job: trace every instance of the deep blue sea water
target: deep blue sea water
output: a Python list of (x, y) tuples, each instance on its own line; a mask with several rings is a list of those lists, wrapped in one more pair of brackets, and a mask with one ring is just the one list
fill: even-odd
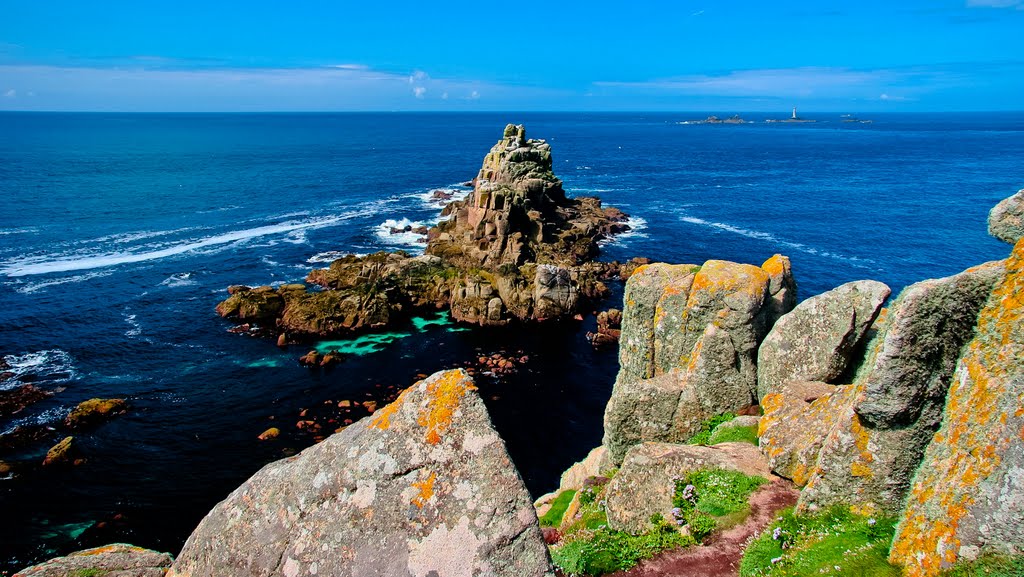
[[(516, 377), (481, 384), (485, 400), (531, 491), (538, 495), (556, 487), (558, 473), (600, 442), (601, 416), (617, 367), (614, 351), (592, 352), (582, 336), (594, 320), (553, 326), (550, 330), (458, 331), (443, 325), (400, 327), (394, 340), (331, 371), (309, 371), (295, 362), (309, 347), (276, 348), (273, 343), (232, 334), (213, 310), (228, 285), (298, 282), (312, 266), (326, 266), (334, 252), (367, 253), (382, 249), (421, 250), (415, 239), (388, 234), (391, 225), (436, 222), (439, 206), (428, 201), (429, 191), (470, 180), (507, 122), (526, 123), (528, 136), (550, 140), (558, 173), (571, 195), (595, 195), (633, 215), (636, 231), (604, 246), (604, 259), (648, 258), (697, 264), (711, 257), (759, 264), (776, 252), (791, 256), (802, 299), (853, 279), (874, 278), (898, 290), (918, 280), (943, 276), (1008, 255), (1009, 247), (986, 236), (986, 213), (996, 202), (1024, 186), (1024, 114), (874, 115), (872, 124), (842, 123), (838, 114), (820, 114), (816, 124), (680, 125), (707, 114), (298, 114), (148, 115), (0, 113), (0, 352), (16, 369), (0, 389), (30, 381), (57, 394), (0, 423), (0, 433), (24, 424), (56, 424), (80, 401), (94, 397), (126, 397), (131, 412), (76, 436), (85, 463), (67, 470), (32, 470), (17, 479), (0, 480), (0, 572), (77, 548), (121, 540), (175, 553), (205, 511), (261, 466), (313, 442), (293, 426), (301, 410), (330, 400), (380, 398), (415, 381), (416, 375), (460, 365), (484, 353), (521, 351), (532, 358)], [(52, 438), (1, 458), (40, 460), (59, 433)], [(255, 436), (273, 424), (285, 431), (277, 442), (258, 442)]]

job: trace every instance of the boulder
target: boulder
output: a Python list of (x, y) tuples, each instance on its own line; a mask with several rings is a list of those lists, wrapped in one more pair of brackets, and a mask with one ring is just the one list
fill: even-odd
[(75, 552), (63, 557), (55, 558), (38, 565), (24, 569), (16, 573), (14, 577), (85, 577), (89, 576), (130, 577), (163, 577), (173, 561), (171, 555), (124, 544), (113, 544)]
[(779, 391), (786, 382), (791, 380), (833, 382), (845, 372), (858, 346), (877, 316), (891, 290), (883, 283), (867, 280), (848, 283), (822, 294), (807, 299), (779, 319), (764, 340), (758, 352), (757, 366), (758, 398), (762, 399), (768, 394)]
[(770, 471), (764, 459), (756, 447), (747, 443), (724, 443), (712, 446), (705, 446), (659, 443), (645, 443), (631, 447), (618, 472), (611, 480), (606, 491), (606, 510), (610, 527), (617, 530), (638, 534), (650, 529), (650, 517), (658, 512), (666, 519), (672, 519), (672, 499), (675, 489), (675, 479), (697, 469), (718, 468), (738, 471), (748, 475), (771, 478)]
[(560, 478), (559, 491), (570, 490), (578, 490), (583, 487), (587, 479), (600, 476), (607, 472), (611, 467), (607, 457), (607, 448), (599, 446), (589, 452), (583, 460), (574, 464), (562, 474)]
[(48, 391), (42, 390), (30, 384), (20, 386), (10, 389), (0, 390), (0, 417), (5, 417), (13, 415), (19, 412), (28, 406), (50, 397), (53, 393)]
[(775, 296), (792, 284), (783, 281), (789, 273), (782, 256), (769, 260), (781, 270), (774, 276), (763, 268), (722, 261), (708, 261), (702, 266), (657, 264), (638, 268), (627, 282), (620, 343), (620, 369), (604, 417), (605, 433), (603, 444), (608, 448), (613, 464), (621, 461), (630, 446), (644, 441), (685, 442), (707, 418), (727, 412), (736, 412), (756, 403), (757, 374), (756, 365), (757, 348), (780, 312), (773, 304), (772, 278), (778, 279)]
[(1024, 188), (1015, 194), (1003, 200), (990, 210), (988, 221), (988, 230), (990, 235), (1007, 243), (1014, 244), (1024, 236)]
[(65, 425), (72, 430), (96, 424), (125, 413), (128, 407), (127, 402), (123, 399), (114, 398), (110, 399), (93, 398), (82, 402), (73, 409), (65, 419)]
[(902, 510), (915, 472), (919, 466), (926, 448), (940, 424), (947, 391), (963, 346), (972, 338), (978, 314), (1003, 271), (1002, 263), (989, 263), (950, 277), (917, 283), (905, 289), (892, 305), (886, 321), (871, 347), (848, 402), (836, 409), (835, 427), (827, 429), (816, 464), (800, 497), (798, 509), (815, 509), (836, 504), (855, 504), (866, 512), (894, 515)]
[(72, 463), (75, 450), (74, 441), (72, 436), (67, 436), (48, 451), (42, 463), (43, 466), (47, 466), (64, 465)]
[(978, 317), (976, 332), (957, 364), (947, 395), (941, 426), (931, 442), (918, 469), (891, 548), (890, 561), (902, 566), (909, 577), (933, 576), (960, 559), (970, 560), (985, 552), (1018, 553), (1024, 548), (1024, 527), (1019, 518), (1024, 506), (1024, 330), (1024, 239), (1015, 245), (1001, 278)]
[(329, 575), (337, 577), (374, 575), (458, 577), (478, 575), (511, 576), (551, 576), (549, 558), (529, 496), (468, 375), (460, 369), (435, 374), (403, 392), (396, 401), (296, 456), (267, 465), (215, 507), (188, 539), (169, 576), (264, 576)]

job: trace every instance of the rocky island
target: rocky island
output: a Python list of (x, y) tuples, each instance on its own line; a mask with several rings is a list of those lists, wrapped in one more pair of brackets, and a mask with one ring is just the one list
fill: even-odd
[(480, 325), (499, 326), (514, 321), (540, 321), (575, 315), (587, 305), (607, 295), (608, 289), (602, 281), (620, 275), (618, 263), (595, 263), (601, 239), (629, 230), (628, 216), (592, 197), (568, 198), (553, 171), (550, 145), (542, 140), (526, 139), (525, 127), (509, 124), (500, 140), (487, 154), (467, 198), (449, 203), (442, 212), (448, 218), (429, 230), (424, 256), (382, 252), (362, 257), (350, 255), (309, 273), (304, 284), (287, 284), (277, 288), (230, 286), (228, 298), (217, 306), (218, 313), (241, 324), (246, 331), (278, 338), (279, 345), (389, 326), (422, 311), (450, 310), (455, 321)]
[[(1008, 258), (909, 286), (890, 302), (890, 288), (874, 280), (853, 281), (798, 303), (789, 259), (777, 254), (759, 266), (710, 259), (700, 265), (658, 263), (640, 266), (628, 276), (620, 322), (620, 370), (605, 410), (603, 443), (563, 474), (558, 489), (532, 503), (469, 375), (461, 370), (440, 371), (408, 387), (396, 400), (299, 454), (264, 466), (209, 513), (176, 557), (120, 544), (88, 550), (23, 570), (23, 576), (91, 575), (207, 577), (328, 575), (426, 577), (597, 575), (834, 575), (865, 574), (939, 577), (951, 569), (989, 563), (1024, 567), (1024, 475), (1024, 248), (1019, 219), (1024, 196), (1019, 192), (990, 212), (990, 231), (1014, 245)], [(275, 321), (282, 334), (317, 334), (389, 322), (405, 306), (449, 306), (466, 321), (490, 324), (568, 314), (597, 276), (593, 244), (619, 221), (594, 201), (565, 199), (557, 180), (544, 173), (550, 159), (545, 143), (524, 140), (522, 128), (511, 126), (487, 159), (469, 198), (448, 205), (452, 219), (432, 230), (427, 256), (412, 258), (401, 254), (348, 257), (310, 275), (322, 288), (236, 289), (220, 308), (245, 320)], [(364, 323), (344, 323), (345, 316), (303, 317), (306, 302), (328, 294)], [(388, 314), (363, 317), (369, 303)]]

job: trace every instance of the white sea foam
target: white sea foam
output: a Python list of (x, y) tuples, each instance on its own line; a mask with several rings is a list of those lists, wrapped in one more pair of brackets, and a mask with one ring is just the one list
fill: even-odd
[(141, 335), (141, 326), (137, 320), (135, 314), (130, 314), (124, 313), (123, 317), (125, 321), (131, 328), (124, 334), (129, 337), (135, 337)]
[(738, 227), (725, 223), (710, 221), (691, 216), (685, 215), (680, 217), (681, 221), (696, 225), (707, 227), (747, 237), (752, 239), (761, 240), (809, 254), (847, 262), (859, 267), (866, 268), (863, 263), (874, 263), (870, 260), (857, 257), (842, 255), (819, 249), (800, 243), (781, 239), (770, 233)]
[(10, 368), (3, 370), (14, 374), (9, 378), (0, 382), (0, 389), (6, 389), (22, 384), (20, 378), (30, 374), (36, 381), (64, 382), (75, 377), (74, 358), (68, 353), (59, 349), (51, 349), (20, 355), (7, 355), (2, 358)]
[(182, 273), (177, 273), (172, 275), (160, 283), (160, 285), (174, 288), (175, 287), (189, 286), (197, 284), (197, 282), (193, 276), (193, 273), (189, 272), (184, 272)]
[(625, 223), (630, 226), (630, 230), (613, 236), (602, 241), (602, 243), (625, 244), (629, 241), (636, 238), (649, 238), (648, 233), (644, 232), (648, 227), (647, 221), (641, 217), (631, 215)]
[(425, 247), (425, 243), (426, 235), (419, 234), (413, 231), (392, 233), (392, 229), (403, 229), (407, 227), (411, 227), (415, 229), (422, 226), (432, 227), (437, 222), (413, 221), (407, 218), (397, 219), (389, 219), (380, 224), (375, 227), (375, 234), (385, 246), (400, 247), (405, 247), (416, 252), (422, 251)]
[(44, 281), (22, 283), (20, 280), (13, 288), (18, 292), (24, 294), (29, 294), (54, 286), (87, 281), (108, 276), (113, 273), (107, 271), (98, 271), (79, 275), (57, 278)]
[(330, 263), (352, 253), (341, 251), (326, 251), (315, 254), (305, 261), (310, 264)]
[(362, 210), (339, 215), (315, 218), (303, 221), (293, 221), (233, 231), (178, 243), (156, 250), (134, 252), (130, 251), (100, 254), (75, 255), (70, 257), (52, 256), (32, 257), (8, 260), (0, 264), (0, 274), (12, 277), (93, 269), (156, 260), (219, 245), (237, 242), (264, 236), (288, 233), (295, 231), (332, 226), (355, 217), (373, 214), (373, 210)]
[(25, 228), (0, 229), (0, 236), (12, 235), (19, 234), (29, 234), (33, 233), (38, 232), (38, 229), (34, 227), (23, 227)]
[[(434, 188), (426, 191), (414, 193), (406, 196), (406, 198), (414, 198), (420, 201), (423, 207), (428, 210), (434, 210), (442, 208), (451, 202), (458, 200), (462, 200), (472, 189), (458, 185), (451, 185), (446, 187)], [(451, 198), (446, 199), (442, 198), (435, 198), (434, 193), (440, 191), (451, 194)]]

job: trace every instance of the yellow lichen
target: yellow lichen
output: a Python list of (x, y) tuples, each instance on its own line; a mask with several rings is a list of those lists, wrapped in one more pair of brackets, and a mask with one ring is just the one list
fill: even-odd
[(401, 407), (410, 392), (415, 386), (402, 392), (397, 399), (375, 413), (369, 425), (370, 428), (376, 428), (382, 430), (387, 430), (391, 424), (390, 419)]

